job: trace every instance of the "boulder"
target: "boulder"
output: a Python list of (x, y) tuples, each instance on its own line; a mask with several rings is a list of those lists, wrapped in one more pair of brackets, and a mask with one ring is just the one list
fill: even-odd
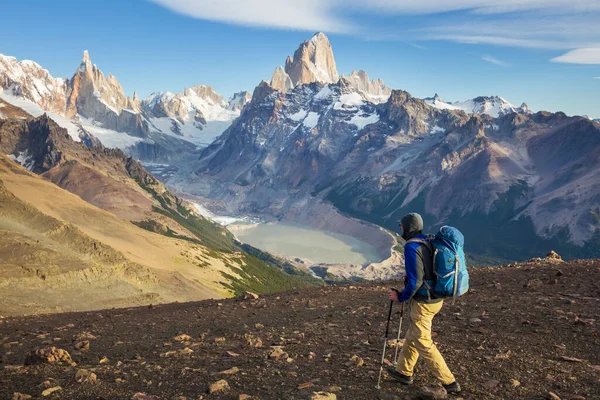
[(56, 387), (49, 388), (43, 391), (41, 394), (43, 397), (47, 397), (52, 395), (52, 394), (63, 390), (62, 389), (60, 386), (56, 386)]
[(24, 363), (26, 365), (32, 365), (46, 363), (53, 364), (55, 363), (62, 364), (62, 363), (74, 366), (75, 364), (72, 359), (68, 351), (52, 346), (31, 351), (27, 356)]
[(223, 379), (213, 383), (209, 386), (209, 392), (210, 394), (217, 393), (222, 393), (226, 392), (230, 390), (230, 386), (226, 380)]
[(554, 251), (550, 251), (546, 256), (546, 261), (557, 262), (563, 262), (563, 260), (561, 256)]
[(78, 383), (96, 383), (97, 381), (97, 375), (94, 373), (88, 370), (84, 369), (80, 369), (76, 372), (75, 379), (76, 379)]

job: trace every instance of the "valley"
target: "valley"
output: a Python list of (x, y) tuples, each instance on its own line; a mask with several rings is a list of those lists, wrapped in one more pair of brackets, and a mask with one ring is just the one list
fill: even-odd
[(234, 223), (226, 227), (242, 241), (265, 251), (282, 256), (305, 259), (311, 263), (330, 264), (366, 264), (383, 260), (375, 248), (350, 236), (323, 231), (289, 222), (272, 222), (248, 225)]

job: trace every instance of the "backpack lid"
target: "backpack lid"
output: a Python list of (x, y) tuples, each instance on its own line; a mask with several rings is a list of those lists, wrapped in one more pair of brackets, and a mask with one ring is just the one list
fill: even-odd
[(451, 250), (455, 253), (460, 249), (464, 247), (464, 237), (462, 233), (457, 229), (453, 227), (447, 226), (442, 226), (438, 232), (435, 237), (435, 241), (440, 242)]

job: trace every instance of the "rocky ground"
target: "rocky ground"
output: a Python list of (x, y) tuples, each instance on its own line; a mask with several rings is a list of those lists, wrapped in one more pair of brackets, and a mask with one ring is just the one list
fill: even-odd
[[(51, 398), (74, 399), (308, 399), (423, 399), (422, 390), (436, 384), (431, 374), (419, 362), (414, 386), (406, 389), (388, 378), (383, 379), (381, 391), (376, 389), (388, 303), (386, 290), (399, 282), (318, 288), (263, 296), (148, 307), (0, 319), (0, 399)], [(463, 388), (462, 399), (600, 399), (600, 261), (552, 262), (546, 260), (494, 268), (471, 269), (472, 290), (453, 305), (448, 302), (434, 322), (435, 339)], [(399, 321), (394, 313), (394, 330)]]

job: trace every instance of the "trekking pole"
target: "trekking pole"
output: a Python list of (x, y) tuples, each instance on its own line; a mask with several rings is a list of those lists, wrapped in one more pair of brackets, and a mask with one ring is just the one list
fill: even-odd
[(400, 317), (398, 332), (397, 337), (396, 346), (393, 364), (395, 366), (397, 366), (397, 362), (399, 345), (399, 341), (402, 327), (404, 310), (405, 303), (403, 302), (401, 306), (401, 310)]
[(379, 373), (378, 382), (376, 388), (377, 389), (381, 389), (380, 384), (384, 363), (387, 344), (388, 334), (392, 311), (393, 301), (390, 301), (388, 316), (385, 335), (384, 339), (383, 352), (382, 356), (380, 369)]

